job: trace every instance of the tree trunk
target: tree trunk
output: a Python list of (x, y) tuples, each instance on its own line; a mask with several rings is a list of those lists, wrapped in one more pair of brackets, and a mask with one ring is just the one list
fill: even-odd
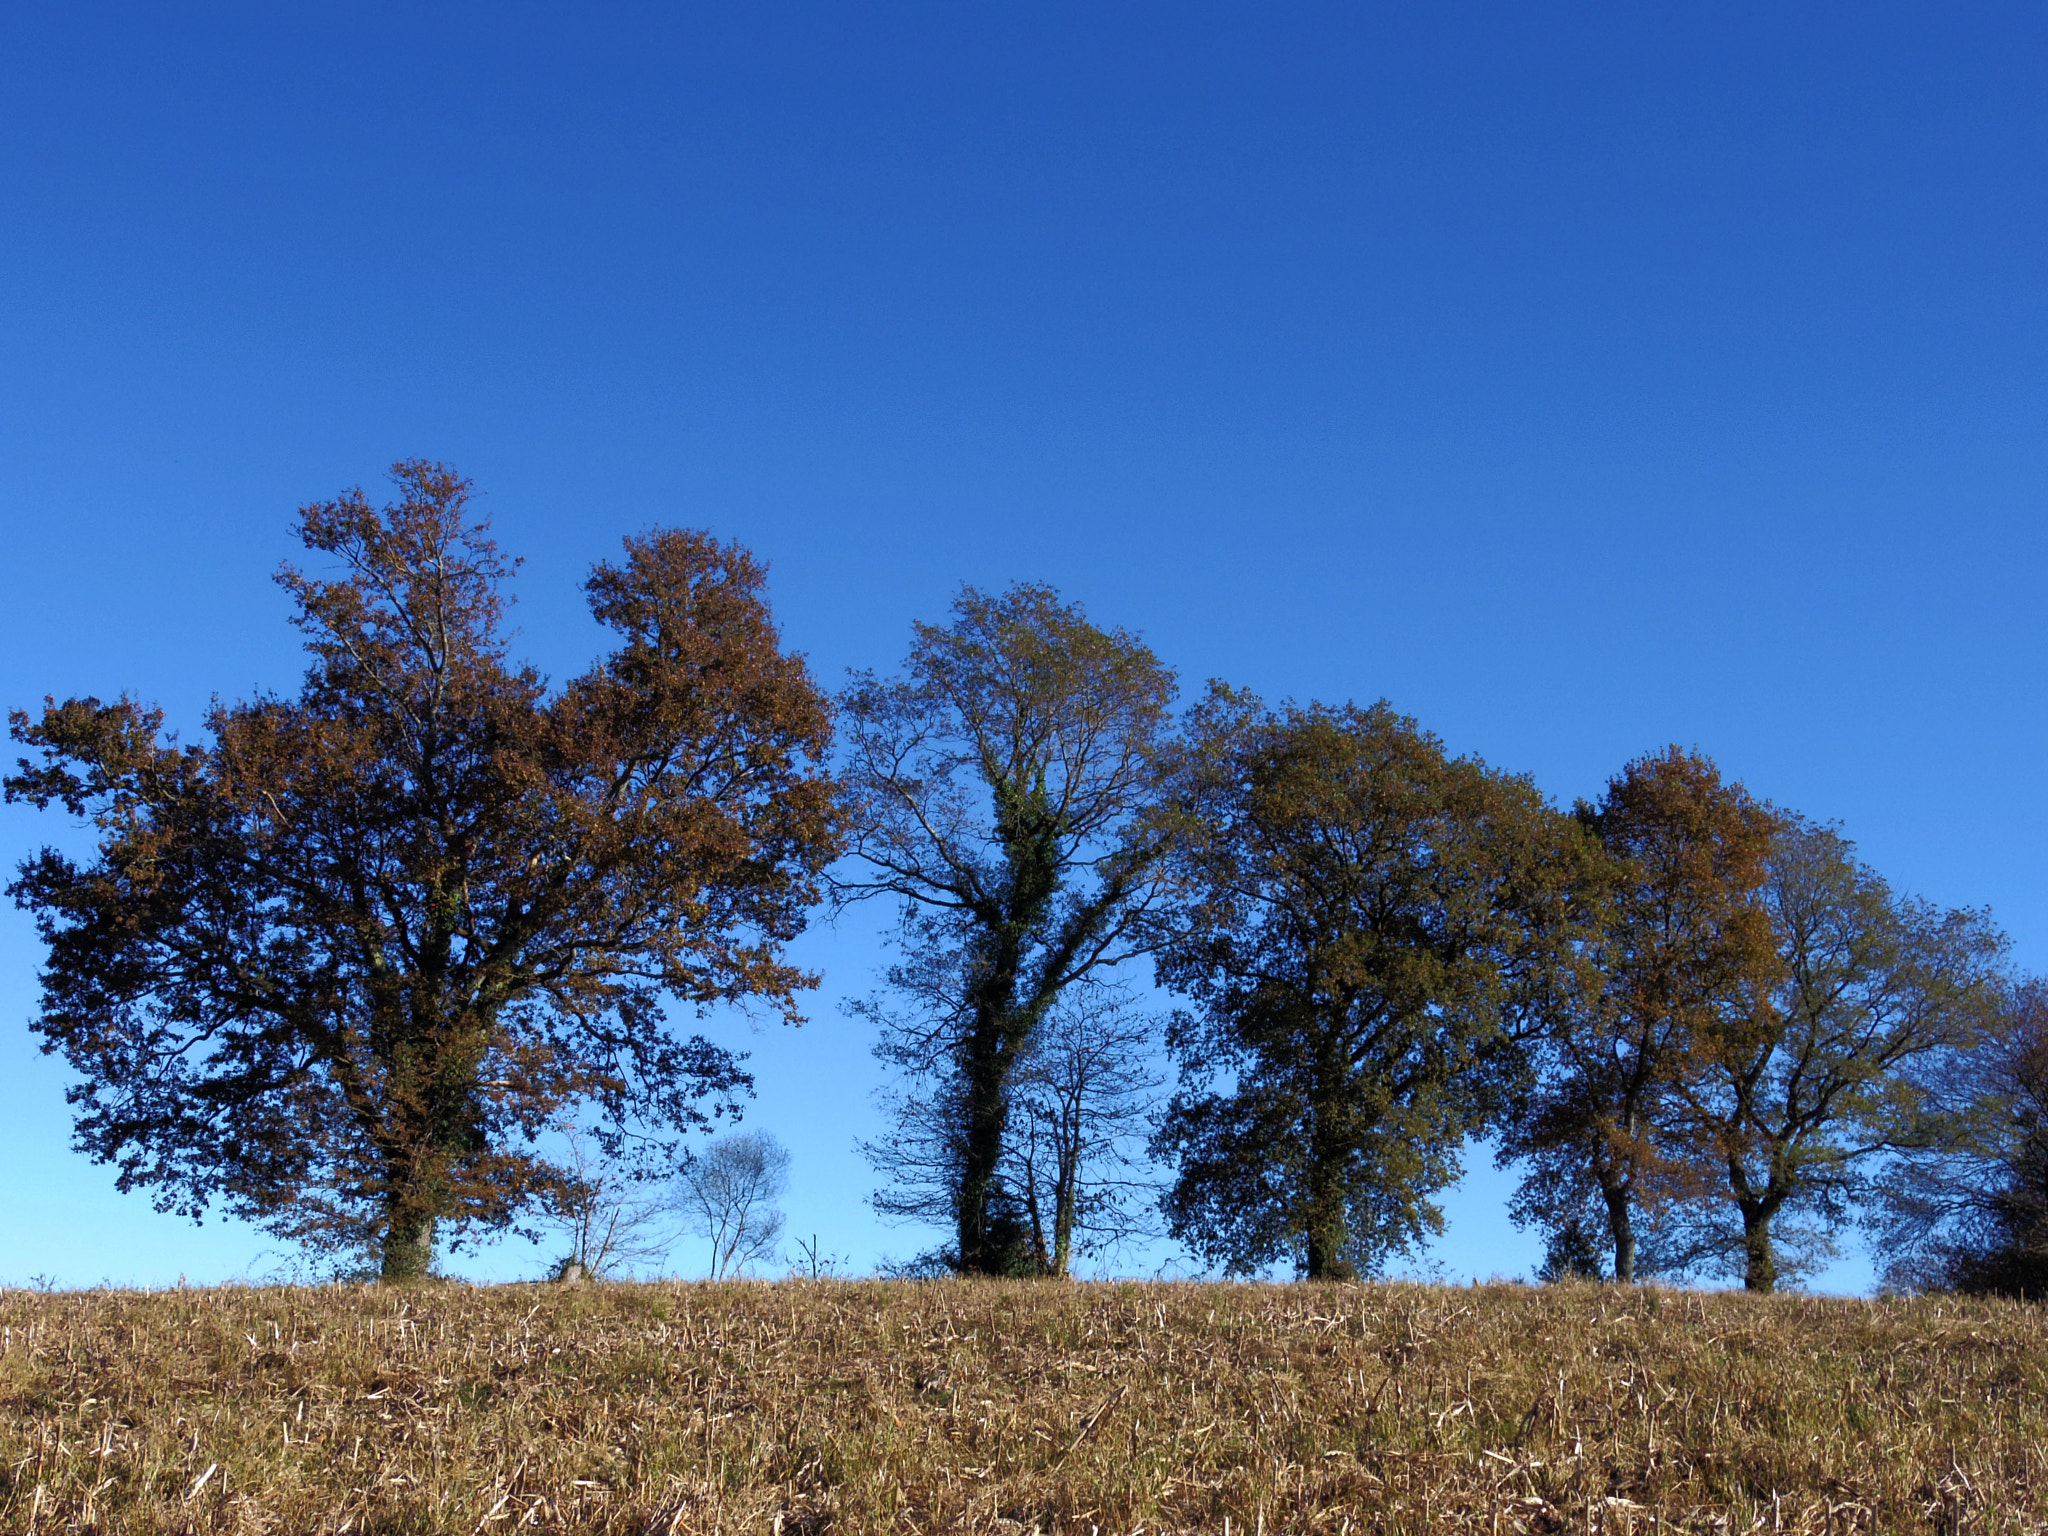
[(1348, 1278), (1353, 1272), (1341, 1257), (1348, 1235), (1344, 1153), (1327, 1131), (1334, 1114), (1327, 1106), (1318, 1106), (1311, 1132), (1307, 1177), (1308, 1199), (1305, 1213), (1306, 1279)]
[(1637, 1241), (1633, 1228), (1631, 1204), (1627, 1190), (1618, 1188), (1603, 1188), (1614, 1247), (1614, 1279), (1619, 1284), (1634, 1284), (1636, 1276)]
[(1346, 1278), (1350, 1269), (1341, 1258), (1344, 1234), (1341, 1229), (1331, 1231), (1326, 1223), (1311, 1227), (1307, 1235), (1307, 1255), (1306, 1278), (1310, 1280)]
[[(1049, 1273), (1054, 1269), (1057, 1237), (1048, 1240), (1043, 1205), (1034, 1164), (1026, 1160), (1019, 1181), (1028, 1224), (1032, 1260), (1035, 1265)], [(1056, 1234), (1058, 1221), (1055, 1215), (1053, 1226)]]
[(971, 1275), (1001, 1275), (1017, 1269), (1017, 1232), (999, 1230), (993, 1218), (1008, 1122), (1010, 1072), (1038, 1018), (1054, 999), (1050, 990), (1020, 1006), (1017, 991), (1027, 944), (1041, 926), (1060, 883), (1058, 811), (1047, 802), (1042, 772), (1038, 783), (1021, 787), (999, 776), (991, 780), (996, 827), (1005, 855), (1006, 889), (999, 914), (986, 922), (988, 969), (969, 994), (972, 1012), (965, 1054), (966, 1095), (957, 1232), (958, 1272)]
[(1054, 1225), (1055, 1229), (1052, 1259), (1048, 1268), (1050, 1277), (1064, 1280), (1069, 1276), (1078, 1196), (1076, 1155), (1063, 1146), (1060, 1150), (1060, 1172), (1056, 1199)]
[(1742, 1210), (1744, 1230), (1745, 1265), (1745, 1289), (1754, 1293), (1767, 1294), (1774, 1293), (1777, 1277), (1774, 1248), (1770, 1231), (1771, 1213), (1763, 1207), (1745, 1204)]
[(977, 1019), (975, 1036), (969, 1042), (957, 1238), (959, 1272), (970, 1275), (1002, 1274), (1007, 1258), (991, 1219), (1007, 1124), (1007, 1109), (999, 1035), (996, 1028)]
[(381, 1280), (386, 1283), (406, 1283), (425, 1279), (430, 1272), (433, 1253), (435, 1221), (433, 1217), (407, 1211), (393, 1212), (383, 1240), (381, 1258)]

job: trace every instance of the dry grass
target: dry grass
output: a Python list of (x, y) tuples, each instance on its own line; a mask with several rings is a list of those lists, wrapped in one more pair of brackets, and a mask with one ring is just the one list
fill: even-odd
[(507, 1532), (524, 1528), (629, 1532), (1136, 1531), (1266, 1532), (2048, 1531), (2048, 1334), (2039, 1308), (1946, 1301), (1864, 1302), (1599, 1289), (828, 1283), (772, 1284), (0, 1294), (0, 1526), (10, 1531)]

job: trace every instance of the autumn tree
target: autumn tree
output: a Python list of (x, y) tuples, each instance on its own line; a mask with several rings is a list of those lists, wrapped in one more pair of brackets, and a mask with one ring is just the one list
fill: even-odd
[(197, 1216), (213, 1202), (296, 1239), (369, 1248), (392, 1279), (425, 1273), (439, 1232), (503, 1228), (566, 1175), (541, 1152), (541, 1131), (581, 1104), (605, 1153), (632, 1142), (662, 1155), (749, 1084), (734, 1055), (667, 1027), (666, 999), (697, 1009), (757, 999), (791, 1021), (807, 977), (782, 958), (837, 847), (828, 781), (829, 707), (797, 658), (780, 650), (754, 559), (701, 533), (666, 531), (627, 541), (622, 563), (598, 565), (585, 585), (592, 614), (618, 637), (609, 655), (559, 689), (508, 658), (502, 623), (508, 565), (469, 506), (470, 484), (442, 466), (411, 460), (395, 467), (397, 499), (379, 511), (359, 491), (302, 509), (298, 534), (330, 573), (283, 569), (312, 661), (298, 694), (213, 707), (201, 745), (166, 738), (160, 710), (82, 698), (11, 716), (14, 736), (37, 755), (6, 781), (8, 797), (90, 818), (99, 846), (85, 861), (48, 848), (24, 864), (11, 892), (35, 915), (48, 950), (37, 1031), (75, 1070), (76, 1144), (164, 1207)]
[(1981, 911), (1948, 910), (1894, 892), (1835, 830), (1787, 816), (1773, 842), (1761, 895), (1777, 948), (1776, 985), (1744, 991), (1694, 1033), (1690, 1061), (1676, 1077), (1679, 1112), (1673, 1136), (1720, 1195), (1691, 1225), (1699, 1249), (1694, 1268), (1733, 1267), (1751, 1291), (1772, 1292), (1780, 1279), (1782, 1256), (1775, 1234), (1783, 1217), (1797, 1216), (1819, 1241), (1846, 1222), (1866, 1188), (1865, 1171), (1884, 1157), (1945, 1145), (1954, 1133), (1937, 1081), (1993, 1038), (1999, 1014), (2005, 941)]
[(1192, 715), (1179, 781), (1186, 840), (1174, 858), (1175, 902), (1158, 965), (1160, 983), (1189, 1000), (1168, 1036), (1184, 1075), (1155, 1145), (1180, 1171), (1165, 1205), (1173, 1235), (1230, 1272), (1252, 1272), (1287, 1257), (1310, 1279), (1368, 1272), (1442, 1224), (1430, 1197), (1457, 1177), (1463, 1139), (1484, 1126), (1518, 1076), (1515, 1041), (1573, 980), (1576, 892), (1587, 874), (1581, 841), (1526, 780), (1447, 753), (1441, 743), (1386, 705), (1268, 708), (1253, 696), (1218, 687)]
[(1606, 855), (1600, 914), (1580, 953), (1599, 983), (1560, 994), (1534, 1050), (1540, 1062), (1539, 1083), (1501, 1127), (1500, 1159), (1521, 1161), (1527, 1170), (1511, 1211), (1519, 1222), (1537, 1224), (1554, 1237), (1601, 1225), (1611, 1246), (1616, 1281), (1636, 1280), (1641, 1222), (1702, 1191), (1698, 1171), (1668, 1140), (1681, 1106), (1675, 1086), (1692, 1061), (1693, 1047), (1754, 989), (1774, 984), (1778, 960), (1770, 922), (1760, 896), (1779, 819), (1703, 757), (1673, 748), (1628, 763), (1596, 805), (1579, 804), (1574, 815)]
[[(857, 675), (841, 700), (845, 745), (842, 764), (857, 871), (841, 887), (845, 900), (880, 896), (898, 902), (900, 961), (889, 973), (894, 1002), (873, 1014), (884, 1026), (878, 1053), (910, 1074), (941, 1083), (940, 1098), (908, 1106), (932, 1117), (948, 1151), (941, 1195), (955, 1235), (949, 1262), (963, 1274), (996, 1274), (1031, 1268), (1021, 1214), (999, 1176), (1010, 1144), (1015, 1076), (1047, 1014), (1071, 986), (1115, 967), (1141, 948), (1162, 836), (1152, 820), (1159, 755), (1169, 733), (1174, 677), (1133, 634), (1099, 628), (1045, 585), (1016, 585), (997, 595), (963, 589), (947, 626), (918, 625), (902, 676)], [(931, 1202), (914, 1190), (906, 1214), (931, 1214)]]

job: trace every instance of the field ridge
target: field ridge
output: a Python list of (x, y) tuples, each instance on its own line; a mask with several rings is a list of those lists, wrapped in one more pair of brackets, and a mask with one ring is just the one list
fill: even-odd
[(1941, 1298), (1858, 1300), (1603, 1287), (794, 1281), (770, 1283), (184, 1289), (0, 1294), (0, 1519), (7, 1531), (266, 1532), (889, 1532), (1316, 1532), (2031, 1532), (2048, 1530), (2048, 1335), (2038, 1306)]

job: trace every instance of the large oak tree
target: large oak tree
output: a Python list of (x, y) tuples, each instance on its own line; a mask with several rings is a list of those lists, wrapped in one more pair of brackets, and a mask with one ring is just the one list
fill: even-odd
[(1386, 705), (1269, 709), (1253, 696), (1218, 687), (1191, 716), (1179, 785), (1184, 838), (1174, 855), (1174, 913), (1157, 963), (1161, 983), (1192, 1001), (1169, 1033), (1184, 1075), (1155, 1146), (1180, 1169), (1166, 1207), (1173, 1235), (1232, 1272), (1254, 1271), (1287, 1257), (1310, 1279), (1368, 1271), (1441, 1224), (1431, 1196), (1457, 1177), (1462, 1141), (1485, 1125), (1519, 1075), (1516, 1042), (1575, 980), (1578, 893), (1588, 874), (1582, 841), (1527, 780), (1460, 757)]
[(783, 958), (836, 848), (832, 792), (819, 767), (829, 742), (829, 708), (799, 659), (781, 651), (753, 558), (700, 533), (664, 531), (628, 541), (622, 563), (597, 566), (586, 585), (592, 614), (619, 637), (608, 656), (558, 690), (508, 658), (501, 622), (508, 565), (468, 508), (469, 484), (442, 466), (415, 461), (396, 466), (397, 500), (378, 511), (358, 491), (302, 510), (299, 535), (330, 572), (283, 571), (312, 660), (299, 694), (213, 707), (203, 744), (179, 745), (143, 704), (75, 699), (11, 717), (15, 737), (35, 752), (6, 783), (9, 797), (91, 818), (99, 846), (83, 861), (49, 848), (25, 863), (11, 891), (36, 917), (49, 950), (37, 1031), (75, 1070), (76, 1144), (165, 1207), (197, 1215), (213, 1202), (299, 1239), (372, 1250), (388, 1278), (425, 1272), (438, 1230), (502, 1227), (565, 1179), (535, 1138), (568, 1107), (593, 1105), (605, 1145), (667, 1146), (748, 1084), (731, 1053), (665, 1024), (665, 998), (697, 1008), (758, 998), (791, 1020), (806, 977)]

